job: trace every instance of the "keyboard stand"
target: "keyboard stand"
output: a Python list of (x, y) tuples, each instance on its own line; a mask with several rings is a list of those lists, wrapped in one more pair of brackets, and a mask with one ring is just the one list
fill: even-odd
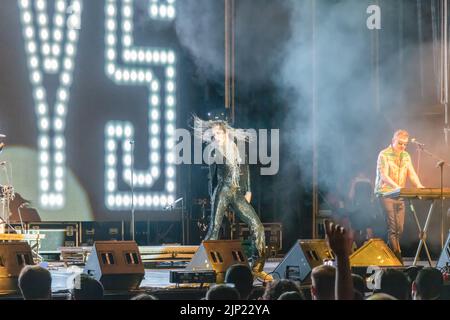
[(426, 242), (427, 238), (427, 233), (436, 200), (432, 200), (431, 206), (430, 206), (426, 220), (426, 221), (422, 231), (422, 229), (419, 221), (413, 204), (411, 199), (408, 199), (410, 207), (414, 217), (417, 226), (419, 231), (419, 239), (420, 239), (417, 251), (414, 259), (413, 266), (416, 266), (420, 256), (420, 254), (423, 248), (425, 248), (426, 253), (429, 265), (432, 267), (432, 262), (429, 250)]

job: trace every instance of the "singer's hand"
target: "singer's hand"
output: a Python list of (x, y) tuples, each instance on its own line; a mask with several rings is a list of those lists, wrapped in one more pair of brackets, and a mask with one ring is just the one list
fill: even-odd
[(251, 202), (252, 194), (251, 192), (246, 192), (245, 197), (246, 201), (249, 203)]

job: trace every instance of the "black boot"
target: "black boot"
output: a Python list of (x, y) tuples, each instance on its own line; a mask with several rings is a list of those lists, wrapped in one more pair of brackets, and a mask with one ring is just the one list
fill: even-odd
[(395, 251), (394, 253), (395, 255), (401, 263), (403, 266), (403, 261), (402, 256), (400, 251)]

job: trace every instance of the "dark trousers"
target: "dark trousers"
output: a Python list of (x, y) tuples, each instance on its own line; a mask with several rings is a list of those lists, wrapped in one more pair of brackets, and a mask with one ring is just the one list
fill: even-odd
[(226, 186), (221, 186), (219, 185), (214, 192), (212, 201), (211, 220), (208, 232), (204, 240), (218, 240), (220, 228), (226, 211), (229, 205), (240, 219), (249, 226), (252, 237), (252, 244), (255, 249), (256, 247), (257, 255), (253, 264), (253, 268), (257, 271), (262, 271), (264, 266), (265, 256), (265, 240), (264, 227), (254, 209), (246, 200), (244, 196), (239, 189)]
[(401, 253), (400, 244), (400, 239), (404, 229), (405, 209), (405, 204), (403, 200), (400, 200), (382, 197), (380, 200), (381, 206), (385, 215), (386, 219), (387, 226), (388, 232), (388, 238), (389, 244), (392, 250), (397, 254)]

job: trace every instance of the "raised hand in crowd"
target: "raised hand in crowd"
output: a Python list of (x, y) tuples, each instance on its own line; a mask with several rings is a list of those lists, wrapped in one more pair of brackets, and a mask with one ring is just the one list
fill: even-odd
[(336, 300), (352, 300), (354, 297), (353, 284), (349, 259), (351, 251), (353, 240), (352, 232), (347, 230), (339, 225), (327, 220), (324, 222), (327, 241), (328, 241), (330, 248), (334, 253), (336, 257), (336, 275), (335, 296)]

